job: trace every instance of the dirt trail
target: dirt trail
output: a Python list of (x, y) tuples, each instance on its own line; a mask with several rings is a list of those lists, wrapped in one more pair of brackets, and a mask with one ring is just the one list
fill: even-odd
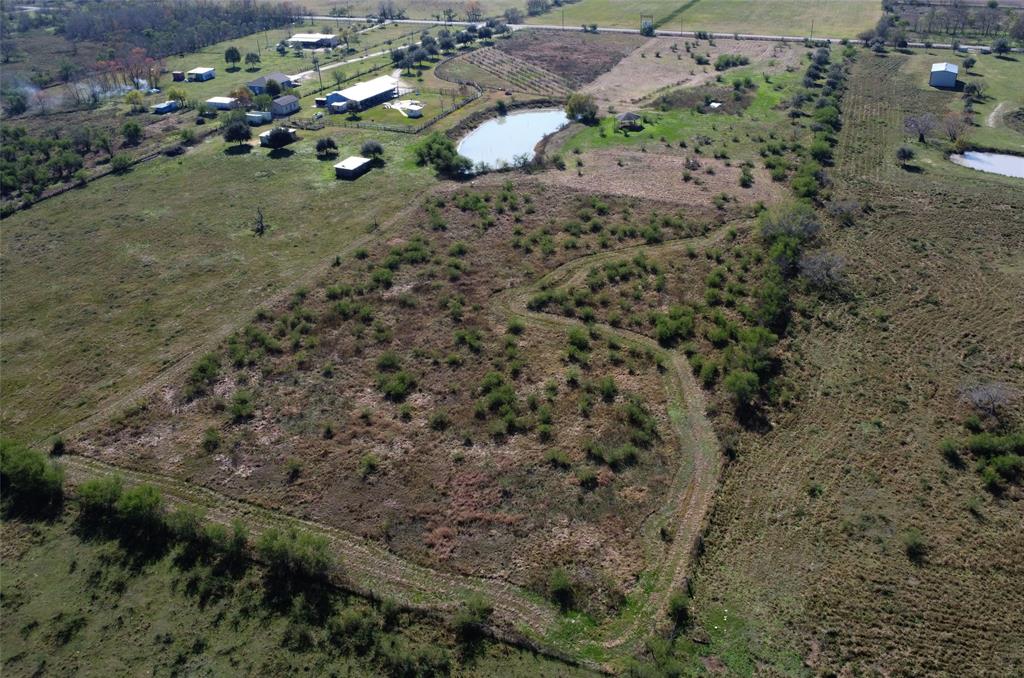
[(1008, 102), (1002, 100), (987, 117), (986, 121), (987, 127), (996, 127), (998, 122), (1001, 118), (1003, 109)]
[[(171, 506), (187, 503), (205, 508), (208, 519), (225, 524), (240, 518), (255, 538), (270, 528), (298, 527), (326, 537), (338, 563), (333, 578), (338, 584), (364, 594), (389, 597), (404, 605), (420, 609), (453, 610), (473, 592), (485, 596), (494, 606), (494, 624), (502, 634), (528, 638), (544, 646), (561, 619), (555, 607), (532, 593), (504, 581), (446, 573), (407, 561), (378, 544), (340, 529), (233, 498), (206, 487), (159, 474), (130, 470), (86, 457), (68, 456), (61, 459), (71, 487), (92, 476), (121, 474), (128, 484), (151, 483), (159, 488)], [(596, 642), (615, 655), (631, 654), (664, 619), (669, 595), (684, 584), (689, 561), (717, 486), (721, 465), (719, 445), (705, 413), (704, 397), (684, 356), (671, 352), (665, 379), (672, 425), (679, 442), (680, 461), (664, 505), (647, 519), (642, 529), (645, 549), (652, 557), (667, 548), (659, 561), (652, 563), (654, 578), (649, 594), (634, 614), (611, 621), (599, 636), (570, 644), (556, 643), (552, 653), (578, 652), (584, 643)], [(722, 227), (709, 236), (676, 240), (656, 245), (639, 245), (591, 255), (565, 263), (528, 288), (511, 288), (494, 296), (488, 306), (505, 321), (513, 314), (528, 323), (567, 327), (580, 325), (578, 320), (527, 310), (527, 300), (543, 285), (562, 285), (580, 281), (591, 266), (642, 251), (649, 253), (683, 252), (689, 247), (704, 248), (721, 240), (726, 232)], [(180, 374), (202, 348), (183, 357), (157, 379), (80, 422), (72, 429), (80, 429), (111, 415), (117, 406), (136, 401)], [(664, 352), (654, 340), (634, 332), (598, 323), (600, 331), (629, 343)], [(663, 526), (672, 530), (672, 539), (666, 546), (659, 535)], [(380, 230), (367, 237), (381, 237)], [(366, 237), (350, 246), (357, 247)]]

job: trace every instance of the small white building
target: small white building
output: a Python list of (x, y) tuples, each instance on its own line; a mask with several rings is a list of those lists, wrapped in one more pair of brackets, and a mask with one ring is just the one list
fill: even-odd
[(336, 178), (352, 180), (357, 178), (368, 171), (372, 167), (372, 163), (371, 159), (358, 156), (351, 156), (334, 165)]
[(296, 33), (290, 37), (287, 41), (291, 46), (300, 46), (306, 48), (312, 48), (333, 47), (337, 45), (339, 41), (337, 36), (333, 34), (313, 33)]
[(956, 86), (959, 71), (959, 67), (955, 64), (944, 62), (932, 64), (929, 82), (930, 86), (934, 87), (954, 89)]
[(193, 82), (197, 82), (210, 80), (215, 77), (215, 69), (211, 67), (198, 67), (186, 72), (187, 80)]
[(232, 110), (238, 105), (238, 101), (235, 97), (216, 96), (208, 99), (205, 102), (210, 108), (218, 110)]
[(272, 121), (272, 113), (269, 111), (250, 111), (246, 113), (246, 121), (251, 125), (258, 125)]

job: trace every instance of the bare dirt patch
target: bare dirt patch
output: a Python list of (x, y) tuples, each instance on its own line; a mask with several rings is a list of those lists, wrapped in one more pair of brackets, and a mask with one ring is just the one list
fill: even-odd
[(498, 42), (497, 49), (539, 66), (565, 79), (573, 88), (577, 88), (593, 80), (601, 74), (606, 72), (643, 42), (643, 38), (631, 35), (607, 34), (585, 34), (581, 32), (565, 32), (524, 30), (516, 32), (512, 38)]
[[(637, 104), (654, 94), (672, 87), (693, 86), (713, 81), (719, 73), (714, 68), (715, 59), (721, 54), (741, 54), (749, 58), (753, 66), (766, 73), (778, 72), (798, 63), (800, 52), (797, 47), (774, 42), (719, 40), (712, 47), (706, 42), (685, 40), (677, 38), (652, 38), (583, 88), (586, 92), (593, 94), (599, 105), (605, 108), (622, 108)], [(697, 56), (708, 58), (709, 63), (705, 65), (697, 64)], [(687, 44), (696, 45), (687, 50)]]
[(687, 157), (680, 154), (668, 154), (627, 150), (599, 150), (580, 155), (584, 166), (578, 170), (570, 165), (566, 170), (551, 170), (540, 174), (540, 180), (548, 185), (583, 190), (589, 190), (616, 195), (653, 199), (688, 205), (713, 206), (716, 197), (724, 193), (737, 202), (745, 204), (760, 201), (766, 204), (777, 201), (784, 193), (784, 188), (772, 181), (768, 173), (762, 168), (753, 168), (754, 184), (747, 189), (739, 186), (740, 166), (727, 166), (725, 161), (701, 158), (699, 168), (690, 171), (691, 181), (684, 181)]

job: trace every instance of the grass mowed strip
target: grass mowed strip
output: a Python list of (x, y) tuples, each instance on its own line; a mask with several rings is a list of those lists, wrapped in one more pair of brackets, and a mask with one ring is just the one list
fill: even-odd
[[(29, 437), (50, 434), (94, 411), (97, 406), (134, 390), (199, 346), (241, 323), (257, 305), (290, 288), (375, 223), (384, 222), (409, 203), (409, 198), (434, 182), (430, 172), (416, 167), (405, 150), (406, 136), (333, 129), (342, 157), (358, 153), (362, 141), (373, 136), (384, 144), (387, 163), (356, 182), (336, 182), (331, 164), (315, 157), (316, 134), (304, 133), (304, 139), (272, 157), (263, 148), (240, 154), (216, 137), (177, 159), (160, 159), (141, 165), (125, 176), (110, 176), (5, 219), (2, 249), (3, 354), (2, 421), (7, 434)], [(270, 228), (262, 238), (250, 229), (260, 207)]]
[[(662, 30), (706, 31), (768, 35), (808, 36), (813, 31), (815, 36), (834, 37), (854, 37), (860, 32), (874, 26), (881, 14), (881, 6), (873, 0), (700, 0), (696, 2), (682, 2), (662, 0), (642, 0), (623, 2), (612, 0), (584, 0), (564, 7), (566, 25), (596, 24), (600, 26), (639, 29), (641, 15), (650, 15)], [(550, 13), (530, 18), (529, 23), (551, 24), (560, 22), (562, 17), (559, 9)]]

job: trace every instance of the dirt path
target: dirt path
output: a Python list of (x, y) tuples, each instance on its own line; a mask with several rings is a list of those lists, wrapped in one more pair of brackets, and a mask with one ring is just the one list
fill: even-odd
[(991, 113), (987, 116), (986, 123), (988, 127), (996, 127), (998, 122), (1001, 118), (1003, 109), (1008, 102), (1002, 101), (995, 107)]
[[(691, 556), (716, 490), (721, 469), (720, 447), (712, 427), (705, 415), (704, 395), (693, 375), (687, 360), (677, 352), (671, 352), (665, 383), (669, 391), (670, 415), (679, 444), (680, 462), (665, 501), (660, 510), (648, 518), (643, 528), (645, 546), (650, 553), (662, 549), (661, 526), (670, 529), (672, 536), (666, 553), (654, 567), (655, 576), (648, 595), (629, 618), (616, 618), (605, 628), (600, 643), (605, 649), (631, 653), (665, 620), (670, 594), (684, 586)], [(512, 289), (497, 297), (493, 306), (530, 322), (569, 328), (582, 324), (578, 320), (548, 313), (527, 311), (527, 300), (540, 289), (580, 284), (592, 266), (640, 252), (648, 254), (678, 253), (682, 256), (688, 247), (702, 249), (719, 242), (725, 237), (726, 229), (720, 228), (709, 236), (676, 240), (656, 245), (639, 245), (593, 255), (567, 262), (528, 288)], [(594, 323), (603, 333), (616, 336), (623, 341), (664, 353), (664, 349), (648, 336), (601, 323)]]
[[(210, 520), (225, 524), (239, 518), (250, 530), (253, 538), (271, 528), (297, 527), (326, 537), (338, 563), (333, 577), (337, 584), (366, 595), (388, 597), (408, 607), (435, 610), (454, 610), (473, 592), (488, 598), (494, 607), (494, 623), (499, 635), (523, 638), (551, 647), (553, 655), (569, 652), (577, 656), (584, 646), (598, 644), (614, 656), (631, 655), (660, 624), (664, 623), (669, 595), (684, 585), (691, 555), (715, 491), (721, 467), (719, 444), (705, 414), (704, 398), (683, 355), (672, 352), (665, 377), (670, 419), (679, 443), (679, 464), (664, 503), (642, 526), (644, 549), (651, 556), (653, 579), (645, 598), (630, 615), (614, 619), (595, 634), (579, 641), (549, 642), (561, 619), (555, 607), (529, 591), (500, 580), (447, 573), (412, 563), (377, 543), (336, 528), (226, 496), (217, 491), (168, 476), (127, 469), (86, 457), (66, 456), (62, 460), (71, 487), (90, 477), (121, 474), (129, 484), (151, 483), (160, 489), (170, 505), (190, 504), (202, 507)], [(527, 301), (543, 285), (577, 284), (592, 266), (637, 252), (681, 254), (689, 247), (703, 248), (722, 240), (726, 231), (722, 227), (710, 235), (671, 241), (657, 245), (639, 245), (591, 255), (563, 264), (527, 288), (511, 288), (494, 296), (489, 306), (505, 322), (511, 314), (529, 323), (569, 328), (580, 324), (578, 320), (527, 310)], [(81, 429), (112, 415), (118, 407), (141, 399), (182, 373), (196, 355), (224, 338), (215, 335), (205, 345), (180, 358), (157, 379), (79, 422), (73, 429)], [(598, 323), (601, 332), (619, 337), (622, 341), (665, 353), (653, 339), (637, 333)], [(381, 230), (352, 242), (353, 249), (369, 238), (381, 237)], [(672, 538), (666, 546), (661, 537), (662, 527), (671, 530)], [(232, 332), (225, 324), (221, 334)]]

